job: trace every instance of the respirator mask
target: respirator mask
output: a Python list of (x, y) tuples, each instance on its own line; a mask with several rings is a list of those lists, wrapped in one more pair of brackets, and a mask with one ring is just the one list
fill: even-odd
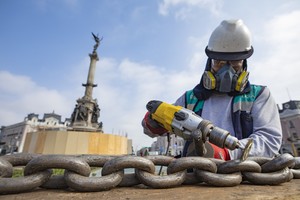
[(244, 67), (243, 68), (241, 72), (236, 72), (232, 65), (231, 65), (230, 61), (222, 61), (223, 66), (215, 73), (209, 70), (206, 70), (203, 75), (203, 87), (209, 90), (215, 90), (223, 93), (227, 93), (235, 91), (239, 92), (243, 91), (248, 81), (249, 71), (248, 73)]

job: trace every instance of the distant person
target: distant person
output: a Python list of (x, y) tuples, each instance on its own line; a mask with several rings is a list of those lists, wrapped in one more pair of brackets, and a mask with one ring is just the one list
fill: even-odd
[(148, 149), (146, 149), (143, 156), (148, 156), (149, 154), (149, 153)]
[[(250, 84), (248, 79), (249, 73), (247, 70), (247, 60), (253, 53), (253, 48), (251, 44), (250, 32), (244, 24), (242, 20), (225, 20), (212, 32), (207, 46), (205, 52), (208, 57), (204, 73), (202, 75), (201, 82), (191, 90), (185, 92), (182, 96), (178, 98), (175, 104), (186, 108), (192, 110), (201, 117), (212, 122), (214, 125), (226, 130), (239, 139), (243, 148), (251, 137), (253, 140), (253, 146), (248, 156), (257, 156), (272, 157), (278, 153), (281, 145), (282, 137), (282, 133), (278, 109), (276, 104), (268, 88), (264, 86)], [(152, 137), (160, 136), (165, 134), (166, 130), (158, 125), (154, 120), (150, 119), (148, 111), (145, 116), (142, 122), (144, 129), (144, 133)], [(242, 153), (241, 149), (229, 150), (225, 148), (221, 148), (209, 143), (214, 150), (213, 154), (215, 158), (227, 160), (240, 158)], [(184, 147), (183, 156), (191, 156), (193, 151), (191, 142), (186, 141)], [(268, 73), (268, 70), (272, 70), (270, 66), (264, 66), (260, 73)]]
[(178, 152), (180, 153), (176, 153), (176, 157), (175, 155), (174, 158), (178, 158), (182, 157), (182, 151)]

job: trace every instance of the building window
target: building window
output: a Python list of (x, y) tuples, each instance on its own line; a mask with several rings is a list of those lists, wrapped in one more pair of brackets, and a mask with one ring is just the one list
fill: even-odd
[(291, 128), (295, 128), (295, 127), (292, 121), (289, 121), (290, 127)]
[(292, 121), (289, 121), (290, 125), (290, 128), (295, 128), (295, 127)]

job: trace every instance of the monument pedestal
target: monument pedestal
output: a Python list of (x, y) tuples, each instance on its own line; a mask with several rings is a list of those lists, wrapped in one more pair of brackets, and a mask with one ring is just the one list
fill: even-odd
[(50, 154), (78, 155), (83, 154), (90, 154), (113, 155), (122, 155), (131, 154), (132, 141), (127, 139), (126, 137), (98, 132), (78, 131), (69, 131), (47, 130), (35, 132), (29, 132), (26, 138), (23, 153)]

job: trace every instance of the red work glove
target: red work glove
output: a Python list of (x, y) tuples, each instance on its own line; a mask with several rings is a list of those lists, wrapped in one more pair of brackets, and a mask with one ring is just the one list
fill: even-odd
[(152, 118), (151, 120), (150, 113), (148, 112), (145, 114), (144, 121), (147, 127), (153, 134), (162, 135), (168, 132), (168, 130), (167, 130), (161, 126), (155, 121)]
[(211, 143), (209, 143), (212, 147), (214, 151), (214, 158), (219, 159), (226, 160), (224, 161), (230, 160), (230, 156), (228, 151), (229, 150), (225, 148), (221, 148)]

